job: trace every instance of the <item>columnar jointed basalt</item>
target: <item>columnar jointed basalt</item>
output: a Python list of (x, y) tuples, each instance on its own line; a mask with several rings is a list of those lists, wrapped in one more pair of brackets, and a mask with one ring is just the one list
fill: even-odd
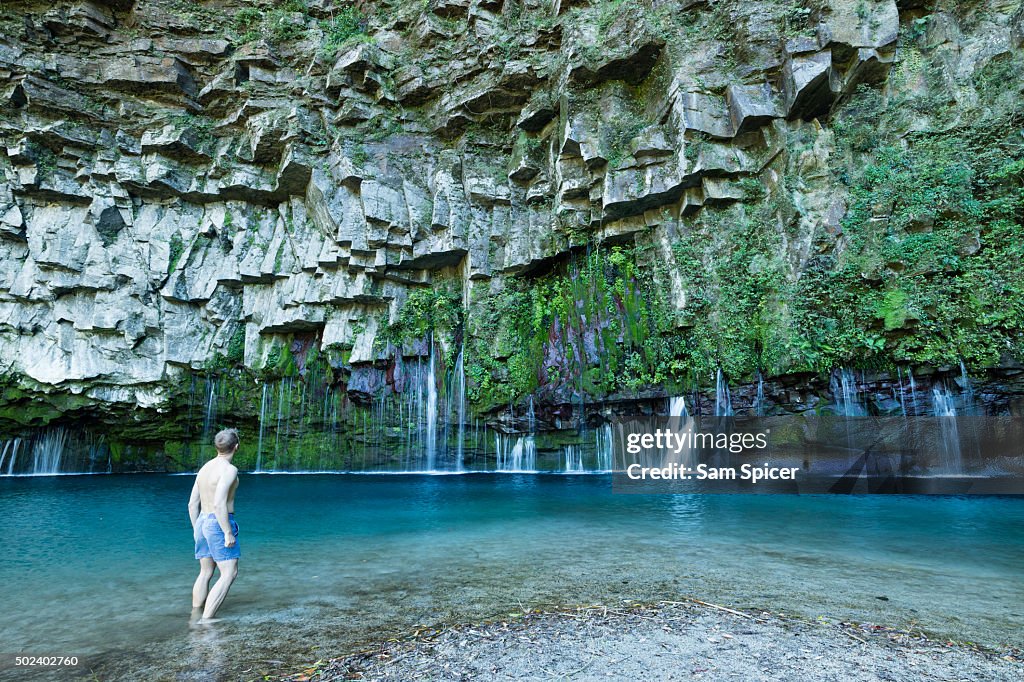
[[(813, 267), (852, 248), (843, 226), (856, 204), (837, 157), (856, 164), (858, 150), (836, 116), (872, 96), (934, 100), (892, 129), (914, 134), (952, 129), (1000, 108), (979, 79), (1020, 50), (1022, 14), (1015, 3), (896, 2), (892, 0), (829, 0), (807, 3), (479, 0), (361, 3), (156, 0), (40, 3), (30, 0), (4, 3), (0, 44), (0, 128), (7, 154), (0, 156), (0, 369), (6, 377), (4, 418), (37, 425), (86, 408), (173, 408), (189, 373), (242, 366), (271, 377), (304, 370), (305, 355), (313, 346), (330, 357), (331, 377), (363, 402), (395, 389), (395, 356), (453, 361), (458, 347), (485, 348), (499, 364), (509, 357), (471, 305), (555, 269), (596, 245), (639, 244), (665, 269), (659, 285), (674, 309), (684, 315), (694, 290), (677, 247), (698, 234), (730, 244), (733, 227), (757, 215), (775, 236), (769, 265), (751, 259), (738, 279), (775, 267), (781, 283), (795, 285)], [(387, 337), (413, 290), (449, 290), (466, 311), (458, 321), (416, 340)], [(579, 377), (560, 376), (549, 354), (534, 381), (547, 386), (550, 404), (621, 396), (621, 388), (572, 390)], [(918, 331), (923, 313), (906, 305), (863, 339), (866, 349)], [(813, 366), (814, 358), (787, 347), (788, 359), (760, 369), (777, 375)], [(959, 208), (945, 205), (894, 230), (918, 234)], [(870, 205), (867, 221), (891, 222), (899, 206)], [(976, 253), (986, 238), (965, 234), (961, 255)], [(688, 373), (729, 363), (708, 353), (707, 362), (686, 365)], [(1020, 94), (1019, 72), (1002, 86)], [(470, 372), (470, 382), (487, 386), (484, 374)]]

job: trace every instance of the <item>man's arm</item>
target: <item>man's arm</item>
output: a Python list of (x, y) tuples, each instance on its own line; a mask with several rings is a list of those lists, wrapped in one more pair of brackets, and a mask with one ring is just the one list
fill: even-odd
[(229, 492), (237, 477), (237, 468), (230, 466), (220, 476), (215, 493), (214, 502), (214, 512), (220, 526), (224, 534), (226, 547), (232, 547), (235, 543), (235, 539), (229, 521), (227, 506), (227, 500)]
[(197, 479), (192, 489), (188, 505), (188, 507), (191, 524), (194, 528), (200, 513), (201, 507), (201, 500), (199, 488)]

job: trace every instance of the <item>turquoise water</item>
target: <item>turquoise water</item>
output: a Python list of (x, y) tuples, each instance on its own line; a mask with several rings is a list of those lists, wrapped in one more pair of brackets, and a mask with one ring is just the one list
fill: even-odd
[(259, 679), (422, 624), (489, 618), (558, 603), (608, 603), (689, 596), (738, 607), (758, 607), (815, 617), (918, 626), (935, 633), (996, 646), (1024, 644), (1024, 500), (1008, 498), (785, 496), (648, 496), (612, 494), (610, 477), (600, 475), (242, 475), (236, 507), (243, 553), (238, 580), (221, 611), (222, 621), (206, 628), (189, 628), (190, 591), (195, 569), (186, 504), (192, 480), (189, 476), (82, 476), (0, 479), (0, 515), (5, 521), (0, 581), (5, 587), (0, 633), (2, 653), (79, 654), (105, 679)]

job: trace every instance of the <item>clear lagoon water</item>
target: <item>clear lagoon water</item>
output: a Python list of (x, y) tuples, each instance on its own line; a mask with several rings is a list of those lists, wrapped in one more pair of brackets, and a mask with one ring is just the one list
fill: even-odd
[(192, 481), (190, 476), (71, 476), (0, 479), (0, 518), (4, 518), (0, 573), (4, 596), (0, 619), (0, 652), (77, 655), (87, 661), (100, 679), (261, 679), (263, 674), (294, 672), (304, 663), (345, 653), (422, 625), (506, 617), (523, 609), (565, 604), (612, 604), (689, 596), (731, 606), (761, 608), (812, 617), (919, 627), (930, 633), (997, 647), (1024, 645), (1024, 499), (878, 496), (641, 495), (612, 494), (610, 476), (505, 474), (429, 475), (242, 475), (236, 504), (243, 555), (238, 578), (221, 612), (223, 620), (208, 627), (189, 627), (190, 592), (196, 569), (186, 505)]

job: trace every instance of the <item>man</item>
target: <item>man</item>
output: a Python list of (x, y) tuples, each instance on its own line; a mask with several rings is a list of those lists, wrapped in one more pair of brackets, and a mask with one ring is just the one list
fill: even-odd
[[(203, 609), (201, 622), (213, 619), (237, 574), (237, 567), (240, 551), (237, 541), (238, 527), (234, 520), (234, 499), (238, 482), (237, 469), (231, 462), (240, 442), (236, 429), (225, 429), (216, 434), (214, 442), (218, 455), (200, 468), (191, 492), (188, 508), (194, 532), (195, 556), (200, 562), (200, 572), (193, 588), (193, 615), (197, 615), (199, 609)], [(216, 566), (220, 573), (220, 577), (211, 591), (208, 587)]]

